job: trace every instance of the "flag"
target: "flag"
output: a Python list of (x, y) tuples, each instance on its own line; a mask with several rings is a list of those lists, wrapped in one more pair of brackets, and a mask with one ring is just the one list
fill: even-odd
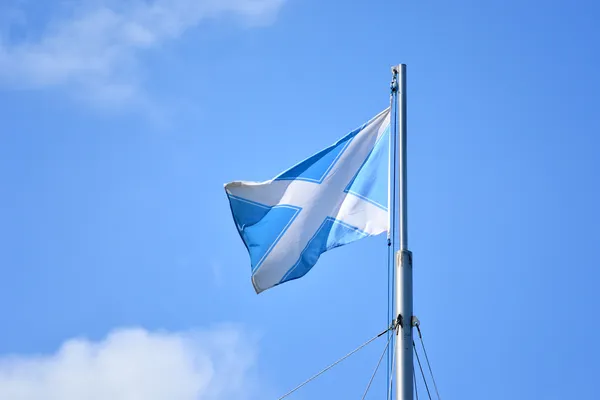
[(386, 232), (389, 224), (388, 209), (388, 172), (390, 125), (390, 109), (387, 108), (365, 124), (346, 135), (334, 144), (303, 161), (272, 179), (264, 182), (251, 182), (237, 181), (226, 184), (225, 188), (236, 227), (249, 252), (253, 286), (258, 293), (285, 282), (302, 277), (315, 265), (320, 255), (326, 251), (366, 237)]

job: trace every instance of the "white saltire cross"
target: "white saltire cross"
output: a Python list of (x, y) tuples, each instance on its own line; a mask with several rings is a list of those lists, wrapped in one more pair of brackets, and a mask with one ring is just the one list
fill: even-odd
[(382, 120), (369, 124), (354, 137), (319, 183), (300, 179), (286, 180), (271, 180), (264, 182), (233, 182), (227, 185), (227, 190), (231, 195), (270, 207), (290, 205), (301, 209), (289, 226), (281, 232), (278, 238), (259, 262), (253, 276), (253, 284), (259, 292), (278, 283), (293, 272), (292, 267), (296, 264), (307, 245), (327, 218), (331, 218), (356, 228), (368, 235), (380, 234), (388, 229), (388, 212), (381, 208), (345, 190), (360, 168), (389, 123), (389, 113), (381, 116)]

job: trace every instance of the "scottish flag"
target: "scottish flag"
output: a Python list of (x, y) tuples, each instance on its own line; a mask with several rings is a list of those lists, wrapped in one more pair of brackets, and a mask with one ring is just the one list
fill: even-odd
[(253, 286), (258, 293), (284, 282), (302, 277), (313, 267), (323, 252), (369, 236), (385, 232), (388, 228), (388, 174), (390, 109), (388, 108), (359, 128), (351, 132), (334, 144), (268, 181), (262, 182), (232, 182), (225, 185), (233, 217), (240, 235), (248, 250), (251, 262)]

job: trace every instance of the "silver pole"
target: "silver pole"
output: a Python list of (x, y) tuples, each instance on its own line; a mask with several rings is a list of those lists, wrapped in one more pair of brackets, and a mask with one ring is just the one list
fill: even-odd
[(407, 212), (407, 112), (406, 64), (401, 64), (393, 68), (394, 73), (397, 73), (398, 91), (396, 95), (396, 109), (399, 150), (399, 238), (400, 248), (396, 255), (395, 292), (395, 315), (400, 319), (401, 327), (399, 327), (395, 349), (395, 356), (397, 361), (396, 374), (396, 400), (413, 400), (413, 358), (412, 317), (413, 313), (412, 292), (412, 254), (408, 249)]

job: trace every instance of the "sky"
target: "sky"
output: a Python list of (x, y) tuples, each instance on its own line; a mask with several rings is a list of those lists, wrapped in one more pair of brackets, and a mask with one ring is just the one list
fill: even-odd
[[(0, 8), (0, 400), (146, 399), (164, 400), (274, 399), (387, 327), (387, 258), (385, 236), (371, 237), (326, 253), (306, 276), (256, 295), (251, 285), (249, 257), (232, 220), (223, 184), (235, 180), (266, 180), (329, 145), (388, 106), (391, 65), (408, 64), (408, 118), (409, 246), (414, 255), (414, 312), (419, 318), (440, 394), (447, 399), (593, 399), (600, 356), (598, 312), (599, 186), (600, 79), (596, 66), (600, 56), (597, 2), (560, 0), (520, 2), (515, 0), (400, 2), (384, 0), (336, 2), (309, 0), (106, 0), (60, 1), (4, 0)], [(381, 339), (296, 393), (289, 399), (360, 398), (386, 341)], [(380, 372), (368, 398), (385, 398), (385, 382)]]

